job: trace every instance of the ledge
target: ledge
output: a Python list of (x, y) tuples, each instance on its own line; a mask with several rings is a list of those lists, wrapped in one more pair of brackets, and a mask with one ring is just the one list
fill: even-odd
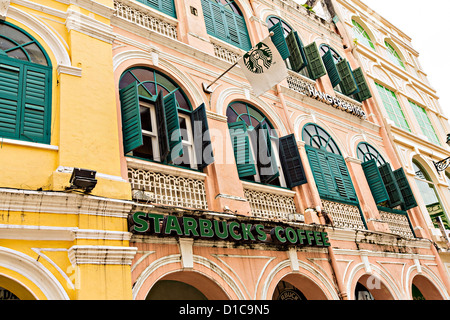
[(0, 138), (0, 146), (4, 144), (8, 144), (20, 146), (25, 146), (39, 149), (43, 149), (57, 151), (59, 150), (59, 146), (51, 145), (40, 143), (31, 142), (19, 140), (4, 138)]
[(132, 158), (127, 157), (126, 159), (128, 168), (147, 170), (148, 171), (156, 172), (173, 175), (180, 177), (182, 177), (204, 181), (207, 175), (201, 172), (193, 170), (185, 169), (179, 167), (168, 165), (158, 163), (149, 161)]
[(241, 180), (244, 189), (255, 191), (264, 192), (289, 197), (294, 197), (296, 193), (297, 192), (288, 189), (280, 188), (272, 186), (262, 185), (264, 184), (255, 183), (244, 181)]

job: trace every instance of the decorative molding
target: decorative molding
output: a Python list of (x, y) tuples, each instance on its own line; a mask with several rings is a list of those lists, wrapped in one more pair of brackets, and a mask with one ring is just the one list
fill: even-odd
[(21, 146), (25, 146), (34, 148), (51, 150), (55, 151), (59, 150), (59, 147), (54, 145), (49, 145), (41, 143), (30, 142), (26, 141), (11, 139), (1, 137), (0, 140), (0, 145), (5, 144), (17, 145)]
[(82, 195), (71, 193), (24, 190), (0, 188), (0, 211), (34, 212), (40, 212), (62, 214), (83, 214), (127, 218), (133, 206), (133, 202), (129, 201), (104, 198), (88, 195)]
[(69, 259), (72, 265), (88, 264), (103, 265), (131, 265), (133, 259), (137, 251), (137, 247), (125, 247), (105, 246), (101, 246), (77, 245), (71, 247), (68, 251)]
[(95, 19), (85, 15), (73, 10), (69, 9), (67, 12), (66, 22), (66, 26), (69, 32), (72, 30), (74, 30), (92, 37), (105, 42), (112, 44), (115, 38), (115, 35), (111, 26), (102, 23)]
[(209, 110), (206, 110), (207, 118), (222, 122), (227, 123), (227, 117), (226, 115), (222, 115)]
[(181, 261), (183, 268), (189, 269), (193, 269), (194, 265), (193, 264), (193, 247), (194, 239), (183, 238), (179, 238), (179, 246), (181, 258)]
[(62, 227), (40, 226), (28, 225), (20, 225), (4, 224), (0, 224), (0, 239), (25, 240), (32, 240), (51, 241), (55, 240), (60, 241), (75, 241), (74, 231), (78, 228)]
[(64, 65), (59, 64), (57, 67), (57, 71), (58, 75), (63, 74), (65, 74), (80, 77), (82, 76), (82, 69), (76, 67)]
[(7, 12), (10, 5), (10, 0), (0, 0), (0, 20), (5, 20), (6, 18)]

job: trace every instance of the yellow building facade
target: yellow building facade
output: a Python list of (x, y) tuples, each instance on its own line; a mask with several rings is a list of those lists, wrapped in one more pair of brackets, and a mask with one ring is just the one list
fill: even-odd
[[(434, 245), (438, 240), (420, 205), (376, 195), (366, 169), (371, 156), (399, 172), (403, 165), (375, 96), (372, 74), (362, 70), (360, 61), (345, 46), (343, 14), (334, 10), (329, 1), (321, 1), (315, 12), (290, 0), (213, 1), (55, 0), (0, 0), (0, 296), (11, 299), (160, 299), (164, 298), (233, 299), (288, 299), (450, 299), (449, 273)], [(295, 67), (293, 56), (285, 57), (289, 77), (259, 97), (237, 66), (207, 90), (205, 86), (215, 80), (253, 46), (267, 37), (275, 29), (284, 44), (287, 32), (297, 45), (311, 50), (303, 59), (316, 67)], [(242, 133), (251, 132), (257, 127), (274, 129), (265, 139), (271, 166), (276, 166), (276, 174), (264, 175), (259, 162), (240, 164), (236, 147)], [(337, 64), (342, 75), (357, 75), (361, 91), (350, 90), (330, 75)], [(197, 123), (202, 136), (209, 129), (210, 143), (197, 148)], [(250, 145), (250, 133), (244, 139), (247, 160), (258, 153)], [(181, 130), (177, 146), (169, 143), (174, 126)], [(409, 192), (408, 176), (402, 188)], [(449, 250), (444, 240), (439, 250)], [(418, 200), (419, 192), (407, 193)], [(208, 159), (208, 147), (214, 156)], [(239, 126), (242, 132), (230, 130)]]

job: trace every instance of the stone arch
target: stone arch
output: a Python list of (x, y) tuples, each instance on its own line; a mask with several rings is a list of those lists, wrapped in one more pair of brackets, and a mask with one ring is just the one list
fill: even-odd
[(380, 42), (379, 41), (375, 34), (372, 30), (367, 23), (366, 24), (362, 18), (358, 15), (352, 15), (350, 19), (350, 22), (353, 28), (353, 25), (352, 20), (356, 21), (364, 30), (368, 35), (370, 39), (376, 48), (376, 43)]
[(321, 300), (339, 300), (339, 297), (335, 289), (335, 285), (331, 281), (328, 276), (323, 274), (320, 270), (303, 261), (298, 260), (299, 267), (299, 271), (292, 271), (290, 259), (281, 262), (271, 270), (261, 288), (261, 294), (260, 299), (264, 300), (271, 299), (276, 287), (279, 282), (285, 280), (289, 282), (292, 281), (294, 286), (296, 284), (303, 288), (307, 284), (315, 286), (313, 292), (302, 292), (307, 298), (312, 300), (316, 299)]
[(159, 56), (159, 53), (155, 52), (146, 52), (139, 50), (125, 50), (113, 56), (113, 68), (115, 75), (116, 82), (118, 85), (121, 74), (130, 68), (136, 66), (141, 66), (143, 67), (148, 66), (165, 74), (182, 87), (188, 98), (192, 104), (193, 110), (203, 102), (203, 97), (201, 93), (195, 85), (195, 81), (188, 76), (170, 62)]
[[(33, 297), (39, 299), (42, 297), (49, 300), (69, 300), (69, 297), (64, 289), (52, 273), (39, 262), (25, 254), (15, 250), (3, 247), (0, 247), (0, 272), (4, 272), (7, 274), (0, 274), (6, 279), (13, 280), (30, 293), (28, 294), (24, 293), (27, 298)], [(20, 276), (27, 281), (22, 281), (12, 278), (10, 274)]]
[(222, 91), (219, 96), (216, 105), (217, 107), (216, 112), (221, 115), (226, 115), (226, 110), (229, 104), (235, 101), (240, 101), (245, 102), (251, 104), (257, 108), (263, 113), (265, 114), (270, 121), (275, 127), (275, 129), (279, 131), (279, 136), (284, 136), (288, 134), (288, 130), (284, 124), (281, 120), (279, 116), (266, 102), (259, 98), (257, 98), (253, 95), (246, 94), (245, 90), (241, 88), (229, 88)]
[(347, 293), (349, 300), (355, 300), (355, 289), (358, 281), (366, 287), (376, 300), (398, 300), (403, 298), (402, 293), (397, 283), (383, 270), (374, 264), (368, 263), (359, 263), (349, 273), (347, 283)]
[(50, 57), (50, 59), (56, 59), (56, 63), (52, 62), (53, 66), (64, 67), (71, 67), (71, 60), (65, 45), (63, 43), (60, 37), (44, 23), (33, 16), (13, 6), (8, 7), (7, 20), (13, 23), (18, 22), (19, 27), (25, 26), (27, 31), (29, 30), (37, 36), (37, 40), (45, 47), (50, 49), (46, 50)]
[[(135, 300), (145, 299), (153, 286), (158, 281), (163, 279), (168, 280), (183, 281), (190, 285), (196, 287), (195, 281), (193, 282), (185, 278), (184, 275), (180, 276), (179, 272), (187, 271), (191, 272), (192, 277), (202, 279), (202, 283), (212, 284), (221, 289), (224, 294), (216, 292), (205, 296), (217, 299), (245, 299), (243, 293), (231, 276), (227, 273), (218, 265), (209, 259), (195, 255), (193, 257), (194, 265), (194, 269), (182, 269), (180, 262), (182, 257), (178, 254), (163, 257), (149, 264), (140, 274), (133, 285), (132, 293)], [(196, 288), (201, 291), (204, 285)]]
[(449, 295), (445, 286), (439, 278), (430, 270), (424, 266), (420, 266), (420, 270), (417, 265), (413, 265), (415, 266), (410, 267), (407, 273), (405, 284), (405, 291), (408, 297), (412, 299), (412, 285), (414, 284), (420, 291), (424, 296), (425, 300), (448, 300), (450, 299)]

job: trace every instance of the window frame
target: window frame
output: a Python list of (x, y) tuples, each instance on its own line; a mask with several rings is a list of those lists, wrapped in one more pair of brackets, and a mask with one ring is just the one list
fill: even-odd
[(359, 24), (356, 20), (352, 19), (353, 30), (353, 34), (359, 42), (370, 48), (374, 51), (376, 51), (375, 47), (372, 40), (365, 29)]
[(397, 51), (390, 43), (385, 40), (385, 45), (387, 49), (387, 53), (390, 59), (396, 66), (400, 67), (404, 70), (406, 71), (406, 68), (404, 63)]
[[(389, 119), (393, 121), (397, 127), (398, 127), (411, 133), (411, 128), (408, 122), (404, 112), (396, 95), (395, 92), (376, 82), (375, 83), (376, 87), (379, 95), (382, 101), (382, 103), (388, 115)], [(401, 113), (401, 116), (395, 112), (398, 111)], [(393, 103), (395, 99), (395, 104)], [(388, 105), (385, 104), (388, 103)]]
[(428, 141), (437, 145), (441, 146), (441, 143), (433, 126), (429, 117), (426, 109), (410, 100), (408, 100), (409, 103), (415, 117), (419, 125), (420, 129), (424, 136), (426, 136)]

